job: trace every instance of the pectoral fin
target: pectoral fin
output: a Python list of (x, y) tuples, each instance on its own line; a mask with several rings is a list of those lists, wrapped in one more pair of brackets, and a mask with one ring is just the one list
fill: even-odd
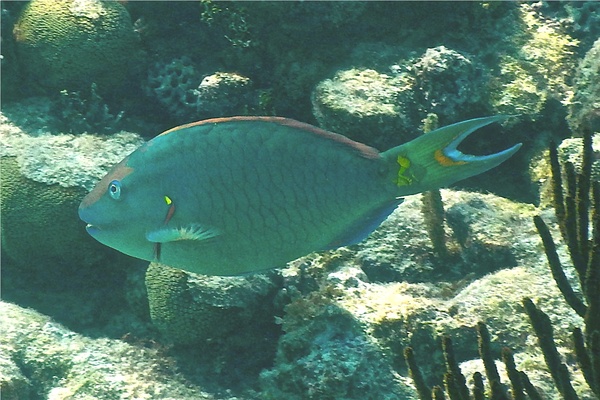
[(146, 239), (151, 242), (158, 243), (162, 243), (186, 240), (190, 240), (203, 241), (217, 236), (220, 234), (218, 230), (195, 223), (192, 223), (188, 225), (180, 227), (166, 227), (146, 233)]

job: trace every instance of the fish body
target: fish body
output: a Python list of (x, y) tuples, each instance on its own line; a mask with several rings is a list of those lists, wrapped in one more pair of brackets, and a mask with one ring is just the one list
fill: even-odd
[(492, 168), (512, 155), (520, 145), (493, 155), (480, 157), (465, 155), (456, 150), (456, 145), (475, 129), (501, 119), (493, 117), (467, 121), (426, 134), (410, 142), (382, 153), (340, 135), (289, 119), (273, 117), (234, 117), (202, 121), (171, 129), (149, 141), (116, 165), (83, 200), (79, 208), (79, 216), (88, 223), (87, 230), (97, 240), (126, 254), (149, 261), (156, 261), (192, 272), (211, 275), (235, 275), (277, 267), (306, 254), (360, 242), (382, 222), (402, 201), (401, 197), (449, 184)]

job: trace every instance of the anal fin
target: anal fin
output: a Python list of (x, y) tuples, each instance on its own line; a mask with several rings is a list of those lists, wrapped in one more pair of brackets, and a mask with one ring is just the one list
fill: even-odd
[(345, 246), (356, 244), (362, 241), (370, 235), (403, 201), (403, 198), (398, 198), (375, 209), (368, 213), (358, 220), (341, 235), (321, 250), (329, 250)]

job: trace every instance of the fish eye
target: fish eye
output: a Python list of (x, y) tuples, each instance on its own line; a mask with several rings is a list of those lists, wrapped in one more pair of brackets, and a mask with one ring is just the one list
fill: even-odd
[(121, 193), (121, 185), (120, 181), (116, 180), (114, 180), (109, 183), (108, 190), (108, 192), (111, 198), (115, 200), (119, 200)]

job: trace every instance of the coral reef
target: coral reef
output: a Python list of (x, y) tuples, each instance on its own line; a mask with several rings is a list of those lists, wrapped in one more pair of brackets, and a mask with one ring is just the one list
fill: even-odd
[[(332, 2), (148, 2), (85, 0), (34, 0), (30, 2), (2, 2), (2, 113), (0, 119), (2, 238), (2, 297), (20, 306), (0, 302), (0, 377), (3, 398), (128, 398), (349, 399), (484, 398), (508, 399), (576, 397), (587, 400), (598, 397), (598, 316), (597, 253), (597, 193), (586, 198), (579, 173), (597, 179), (599, 134), (590, 137), (564, 139), (572, 129), (578, 137), (586, 126), (598, 132), (598, 2), (357, 2), (352, 4)], [(525, 143), (519, 157), (478, 179), (457, 185), (535, 202), (534, 186), (541, 185), (539, 207), (484, 194), (445, 190), (430, 195), (424, 207), (419, 196), (409, 196), (380, 228), (361, 244), (305, 257), (272, 274), (213, 279), (131, 259), (91, 241), (76, 215), (78, 201), (113, 164), (144, 142), (140, 135), (116, 130), (151, 133), (205, 117), (260, 114), (277, 114), (313, 123), (385, 150), (435, 126), (469, 117), (501, 113), (527, 115), (509, 120), (485, 140), (462, 143), (464, 153), (485, 154), (518, 141)], [(552, 185), (549, 161), (537, 164), (534, 184), (518, 176), (544, 148), (549, 137), (561, 143), (557, 154), (564, 171), (563, 214), (548, 207), (557, 191)], [(547, 247), (552, 275), (542, 250)]]
[(192, 376), (201, 376), (193, 379), (204, 388), (219, 386), (241, 391), (254, 386), (261, 370), (272, 365), (280, 332), (280, 326), (276, 324), (273, 315), (279, 313), (275, 306), (274, 298), (280, 286), (278, 273), (258, 274), (236, 277), (224, 277), (197, 275), (156, 263), (151, 263), (146, 273), (145, 280), (151, 320), (162, 336), (162, 341), (175, 345), (173, 356), (178, 360), (181, 370)]
[(284, 324), (285, 335), (280, 340), (274, 367), (261, 373), (262, 399), (385, 399), (412, 398), (414, 393), (391, 368), (375, 344), (363, 333), (353, 316), (326, 299), (319, 299), (320, 294), (315, 294), (298, 300), (289, 304)]
[[(430, 389), (425, 382), (411, 347), (407, 347), (404, 353), (411, 377), (415, 383), (420, 400), (445, 399), (444, 390), (451, 400), (461, 400), (473, 398), (477, 400), (484, 400), (486, 391), (482, 374), (478, 370), (472, 374), (472, 391), (467, 386), (467, 380), (463, 374), (464, 366), (457, 363), (451, 338), (446, 336), (442, 338), (442, 344), (446, 371), (444, 375), (444, 389), (438, 385)], [(478, 323), (477, 327), (479, 356), (483, 362), (483, 367), (487, 380), (491, 399), (506, 400), (510, 399), (519, 400), (525, 400), (525, 392), (531, 400), (541, 400), (542, 396), (524, 372), (517, 370), (512, 351), (506, 347), (502, 349), (502, 359), (505, 365), (505, 370), (510, 386), (511, 397), (508, 396), (508, 391), (503, 385), (492, 351), (489, 331), (484, 323)]]
[(94, 133), (109, 134), (119, 132), (124, 112), (119, 112), (115, 115), (111, 113), (108, 106), (97, 92), (97, 85), (93, 82), (87, 94), (80, 92), (69, 92), (65, 90), (61, 90), (60, 95), (60, 100), (55, 106), (53, 110), (60, 122), (59, 129), (64, 132), (76, 134), (94, 132)]
[(95, 244), (88, 236), (77, 217), (77, 207), (82, 197), (86, 192), (82, 188), (62, 187), (58, 184), (50, 185), (34, 181), (23, 176), (14, 157), (1, 157), (2, 179), (1, 195), (2, 221), (2, 251), (25, 268), (38, 268), (53, 259), (73, 265), (89, 265), (99, 261), (101, 247)]
[[(530, 173), (531, 179), (539, 188), (539, 200), (540, 208), (546, 208), (553, 205), (552, 180), (548, 178), (551, 176), (551, 169), (547, 150), (533, 160), (530, 165)], [(576, 171), (580, 171), (581, 167), (582, 145), (582, 138), (565, 138), (558, 146), (558, 158), (561, 163), (569, 162), (575, 167)], [(596, 181), (600, 179), (600, 159), (597, 155), (593, 157), (591, 169), (592, 179)], [(600, 134), (594, 134), (592, 137), (592, 147), (595, 154), (600, 154)]]
[(591, 46), (593, 42), (600, 34), (600, 4), (595, 1), (580, 1), (578, 2), (541, 2), (537, 5), (548, 18), (559, 20), (563, 26), (567, 26), (572, 33), (574, 37), (581, 41), (580, 50), (587, 51)]
[(384, 148), (413, 139), (423, 119), (430, 113), (437, 115), (443, 125), (486, 112), (486, 86), (487, 78), (483, 65), (454, 50), (440, 46), (428, 49), (420, 58), (404, 60), (388, 68), (393, 73), (389, 75), (370, 69), (354, 69), (338, 71), (333, 78), (322, 81), (316, 86), (312, 96), (313, 112), (320, 125), (326, 129), (342, 133), (356, 140), (372, 144), (380, 148)]
[(177, 344), (185, 344), (202, 343), (208, 341), (225, 340), (240, 333), (243, 325), (243, 335), (248, 341), (250, 332), (258, 333), (262, 330), (275, 330), (271, 320), (274, 313), (272, 301), (277, 286), (271, 277), (261, 274), (255, 274), (244, 277), (223, 277), (198, 275), (152, 262), (146, 273), (146, 284), (151, 317), (154, 324), (168, 341)]
[(514, 47), (506, 50), (500, 57), (498, 68), (499, 72), (492, 80), (490, 95), (491, 99), (491, 104), (495, 112), (507, 114), (526, 114), (534, 118), (543, 111), (549, 101), (553, 100), (567, 105), (571, 101), (572, 91), (569, 82), (575, 66), (574, 50), (579, 42), (571, 37), (555, 23), (544, 19), (530, 4), (520, 4), (519, 9), (519, 17), (523, 30), (508, 40), (514, 41)]
[(600, 39), (598, 39), (587, 53), (579, 65), (574, 79), (574, 95), (573, 100), (569, 106), (569, 114), (567, 119), (573, 132), (580, 132), (585, 124), (589, 124), (596, 131), (600, 131), (600, 78)]
[[(550, 163), (552, 171), (552, 189), (554, 197), (554, 209), (561, 234), (567, 246), (577, 281), (568, 278), (567, 274), (571, 275), (571, 271), (563, 266), (549, 228), (540, 216), (534, 216), (534, 222), (542, 241), (553, 278), (564, 299), (574, 312), (584, 319), (583, 330), (580, 322), (567, 324), (573, 331), (570, 351), (574, 353), (580, 371), (568, 367), (569, 360), (560, 353), (559, 346), (565, 346), (564, 339), (557, 340), (554, 327), (564, 328), (565, 318), (553, 320), (527, 296), (523, 296), (523, 307), (528, 316), (556, 390), (563, 399), (576, 400), (591, 397), (590, 391), (597, 396), (600, 391), (600, 360), (599, 356), (600, 342), (600, 325), (597, 318), (600, 307), (598, 293), (600, 286), (600, 182), (591, 180), (592, 158), (592, 132), (588, 125), (584, 128), (580, 171), (576, 173), (573, 164), (567, 161), (562, 169), (556, 146), (550, 146)], [(503, 388), (495, 364), (490, 334), (484, 323), (477, 323), (479, 338), (479, 353), (484, 365), (492, 399), (524, 399), (524, 391), (532, 399), (541, 399), (542, 390), (535, 388), (526, 373), (518, 371), (511, 350), (503, 349), (502, 354), (511, 387), (510, 398)], [(468, 399), (470, 395), (463, 375), (455, 359), (450, 339), (443, 339), (445, 361), (447, 371), (444, 376), (445, 390), (451, 400)], [(443, 390), (438, 386), (429, 389), (416, 362), (412, 348), (405, 349), (405, 358), (421, 400), (444, 398)], [(477, 372), (473, 376), (474, 383), (473, 394), (476, 399), (484, 399), (483, 380)], [(556, 306), (551, 313), (556, 317)], [(482, 316), (481, 311), (473, 315)], [(564, 176), (566, 185), (562, 185)], [(531, 293), (540, 293), (536, 289)]]
[[(600, 326), (597, 316), (600, 311), (600, 299), (598, 295), (600, 288), (600, 182), (592, 180), (592, 134), (591, 121), (583, 129), (583, 145), (580, 171), (576, 172), (572, 163), (566, 162), (561, 166), (556, 148), (552, 144), (550, 151), (554, 200), (554, 208), (561, 234), (568, 247), (571, 261), (578, 278), (579, 289), (583, 296), (576, 293), (574, 284), (569, 281), (557, 253), (555, 244), (547, 225), (541, 217), (535, 216), (536, 227), (543, 241), (548, 263), (553, 276), (565, 299), (575, 312), (584, 318), (584, 331), (579, 327), (573, 329), (573, 340), (577, 361), (590, 388), (596, 395), (600, 395)], [(552, 333), (552, 326), (547, 315), (536, 307), (529, 299), (525, 299), (524, 304), (537, 335), (548, 366), (556, 385), (563, 396), (569, 399), (577, 399), (576, 394), (571, 386), (569, 372), (560, 360)]]
[(514, 243), (514, 237), (530, 233), (522, 228), (507, 222), (515, 218), (524, 223), (527, 217), (532, 215), (535, 207), (509, 201), (492, 195), (475, 195), (447, 190), (441, 190), (443, 201), (445, 205), (446, 230), (450, 234), (446, 236), (448, 249), (460, 249), (461, 259), (454, 262), (442, 262), (446, 266), (442, 269), (435, 268), (438, 262), (430, 250), (430, 240), (421, 233), (427, 233), (419, 199), (411, 196), (398, 208), (405, 211), (394, 213), (372, 234), (364, 241), (357, 245), (359, 262), (371, 281), (391, 282), (396, 281), (418, 282), (434, 279), (437, 270), (441, 279), (449, 279), (471, 274), (479, 277), (487, 273), (504, 268), (516, 266), (525, 260), (531, 259), (526, 246)]
[(442, 46), (428, 49), (410, 68), (415, 79), (414, 91), (420, 110), (430, 113), (434, 113), (440, 117), (441, 126), (464, 119), (469, 116), (482, 115), (486, 112), (485, 107), (487, 91), (487, 81), (489, 77), (485, 74), (486, 68), (479, 62), (475, 61), (474, 57)]
[(149, 398), (203, 399), (209, 400), (226, 399), (231, 396), (215, 397), (196, 388), (190, 388), (182, 376), (174, 373), (170, 366), (172, 360), (166, 358), (159, 348), (135, 347), (120, 340), (106, 339), (92, 339), (71, 331), (38, 312), (0, 301), (0, 379), (3, 399), (17, 399), (40, 398), (84, 400), (93, 398), (102, 399)]
[[(131, 271), (136, 261), (100, 245), (88, 235), (77, 214), (77, 209), (82, 197), (109, 168), (143, 142), (137, 134), (123, 133), (104, 138), (92, 135), (53, 135), (46, 133), (29, 135), (0, 113), (0, 167), (2, 171), (0, 198), (2, 213), (2, 273), (3, 297), (48, 313), (73, 327), (82, 328), (101, 324), (110, 319), (115, 306), (123, 301), (120, 291), (126, 271)], [(39, 122), (35, 120), (30, 123), (34, 126)]]
[(202, 79), (197, 66), (186, 56), (172, 60), (168, 63), (155, 63), (148, 73), (148, 78), (144, 88), (146, 94), (156, 99), (160, 104), (166, 108), (169, 114), (177, 119), (179, 123), (198, 119), (247, 114), (249, 109), (258, 104), (257, 93), (252, 90), (250, 79), (236, 73), (218, 72), (206, 76)]
[(23, 9), (14, 29), (19, 63), (33, 79), (37, 80), (40, 85), (57, 90), (77, 90), (89, 88), (90, 82), (95, 82), (101, 92), (111, 91), (119, 85), (123, 83), (130, 67), (135, 64), (139, 49), (138, 42), (130, 17), (125, 7), (117, 2), (94, 0), (33, 0)]
[(194, 93), (201, 76), (197, 69), (189, 57), (183, 57), (174, 59), (167, 63), (161, 62), (155, 62), (148, 71), (147, 81), (143, 87), (147, 95), (156, 98), (160, 104), (166, 108), (170, 114), (178, 118), (189, 118), (195, 111), (197, 98)]
[[(62, 187), (77, 187), (90, 191), (99, 179), (105, 175), (108, 169), (145, 142), (139, 135), (128, 132), (120, 132), (113, 135), (103, 137), (90, 134), (84, 135), (57, 134), (53, 135), (43, 130), (43, 126), (36, 132), (30, 133), (39, 126), (47, 124), (48, 120), (36, 121), (28, 121), (37, 117), (26, 112), (19, 114), (11, 112), (9, 118), (5, 113), (9, 107), (5, 108), (0, 116), (0, 140), (2, 144), (0, 155), (4, 157), (15, 157), (19, 165), (20, 173), (26, 178), (49, 185), (56, 184)], [(27, 132), (19, 127), (25, 125)]]
[(17, 98), (24, 93), (23, 87), (24, 83), (22, 77), (22, 72), (17, 62), (16, 51), (16, 45), (12, 33), (18, 12), (19, 3), (5, 4), (8, 2), (2, 2), (1, 9), (0, 35), (2, 42), (0, 60), (0, 65), (2, 69), (2, 73), (0, 76), (0, 82), (2, 89), (2, 98), (3, 103), (13, 98)]

